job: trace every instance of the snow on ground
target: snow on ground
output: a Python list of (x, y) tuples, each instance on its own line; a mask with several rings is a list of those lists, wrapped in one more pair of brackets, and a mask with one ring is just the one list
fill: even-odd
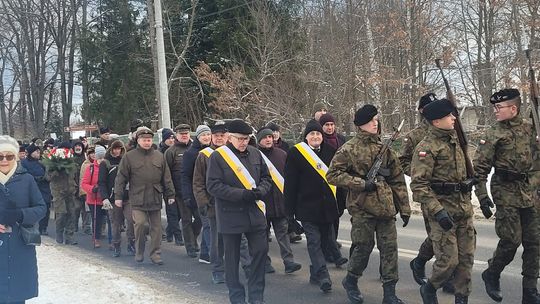
[(75, 247), (56, 246), (51, 238), (43, 238), (44, 243), (36, 248), (39, 271), (39, 297), (27, 301), (27, 303), (56, 304), (90, 303), (94, 304), (117, 303), (173, 303), (178, 304), (197, 303), (196, 301), (187, 299), (185, 294), (180, 295), (173, 290), (166, 290), (164, 286), (138, 272), (124, 270), (120, 267), (111, 267), (107, 264), (103, 265), (97, 264), (95, 256), (86, 254)]

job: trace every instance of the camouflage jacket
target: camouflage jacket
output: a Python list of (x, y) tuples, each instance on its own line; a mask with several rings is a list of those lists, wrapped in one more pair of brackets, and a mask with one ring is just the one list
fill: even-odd
[(456, 220), (473, 216), (473, 209), (471, 201), (471, 193), (453, 192), (449, 194), (436, 194), (432, 187), (432, 183), (460, 183), (467, 179), (467, 177), (464, 154), (459, 144), (455, 130), (445, 130), (430, 126), (426, 136), (415, 148), (411, 165), (411, 186), (414, 201), (421, 202), (423, 210), (432, 217), (438, 212), (444, 209)]
[(400, 157), (399, 157), (401, 165), (403, 169), (404, 173), (410, 176), (410, 165), (412, 160), (415, 147), (422, 141), (426, 135), (430, 124), (426, 119), (422, 116), (420, 124), (414, 129), (409, 132), (403, 139), (401, 153)]
[(377, 181), (377, 191), (368, 193), (363, 191), (365, 183), (364, 179), (371, 167), (378, 153), (383, 145), (378, 135), (373, 135), (363, 131), (359, 130), (356, 136), (347, 142), (338, 150), (333, 158), (326, 176), (329, 183), (348, 190), (346, 206), (352, 216), (360, 214), (381, 218), (390, 218), (395, 216), (398, 211), (403, 215), (410, 215), (411, 211), (404, 176), (397, 155), (391, 150), (385, 155), (382, 166), (388, 173), (383, 180)]
[[(486, 184), (488, 175), (493, 168), (507, 170), (518, 174), (526, 173), (531, 169), (532, 163), (532, 157), (531, 146), (535, 144), (531, 123), (519, 116), (512, 119), (497, 123), (486, 131), (485, 135), (480, 141), (474, 160), (474, 166), (476, 174), (480, 181), (476, 188), (475, 193), (480, 200), (488, 196)], [(491, 179), (490, 186), (493, 200), (496, 205), (510, 206), (520, 208), (526, 208), (532, 206), (528, 179), (509, 181), (505, 181), (495, 173)]]

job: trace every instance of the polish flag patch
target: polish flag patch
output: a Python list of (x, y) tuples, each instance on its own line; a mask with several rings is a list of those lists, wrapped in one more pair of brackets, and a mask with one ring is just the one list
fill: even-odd
[(427, 153), (424, 151), (420, 151), (418, 155), (420, 156), (418, 157), (424, 158), (422, 157), (426, 157)]
[(482, 145), (483, 145), (487, 142), (485, 140), (481, 139), (479, 143)]

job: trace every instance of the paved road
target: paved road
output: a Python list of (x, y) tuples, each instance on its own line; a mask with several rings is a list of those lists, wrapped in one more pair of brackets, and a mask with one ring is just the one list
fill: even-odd
[[(77, 233), (79, 245), (69, 248), (77, 254), (84, 254), (95, 256), (101, 263), (149, 276), (181, 293), (186, 293), (200, 298), (199, 303), (228, 303), (226, 285), (213, 285), (210, 280), (210, 266), (198, 263), (196, 259), (187, 258), (184, 247), (178, 247), (171, 243), (163, 242), (162, 255), (165, 265), (161, 266), (152, 265), (147, 257), (143, 264), (135, 263), (132, 257), (125, 256), (113, 258), (107, 248), (93, 249), (91, 245), (91, 237)], [(305, 240), (292, 246), (296, 261), (303, 265), (302, 270), (290, 275), (284, 274), (284, 268), (279, 255), (279, 250), (276, 241), (270, 243), (270, 255), (277, 272), (266, 276), (265, 301), (270, 304), (305, 303), (313, 304), (320, 303), (348, 304), (345, 293), (340, 282), (346, 273), (346, 269), (338, 269), (329, 265), (331, 277), (334, 283), (334, 291), (329, 294), (322, 294), (316, 285), (309, 285), (309, 261)], [(413, 216), (408, 227), (401, 229), (401, 220), (398, 221), (399, 269), (401, 279), (397, 287), (398, 295), (408, 303), (421, 303), (417, 285), (412, 278), (408, 262), (415, 257), (419, 246), (425, 237), (422, 217)], [(475, 221), (478, 235), (473, 276), (473, 292), (469, 302), (474, 304), (495, 303), (487, 297), (480, 276), (497, 243), (497, 238), (494, 231), (493, 222), (485, 221)], [(501, 286), (505, 297), (503, 303), (521, 303), (521, 250), (516, 255), (516, 259), (507, 268), (501, 278)], [(375, 249), (365, 274), (359, 281), (360, 287), (365, 297), (365, 303), (382, 303), (382, 289), (378, 274), (379, 256)], [(343, 245), (342, 252), (347, 255), (350, 244), (350, 216), (344, 215), (341, 220), (340, 234), (339, 238)], [(453, 303), (453, 296), (445, 294), (439, 291), (439, 304)], [(54, 231), (54, 226), (50, 225), (49, 231)], [(427, 269), (431, 268), (430, 262)]]

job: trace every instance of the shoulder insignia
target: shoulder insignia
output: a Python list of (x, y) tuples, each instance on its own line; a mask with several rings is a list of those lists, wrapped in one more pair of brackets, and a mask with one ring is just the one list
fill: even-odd
[(409, 139), (410, 138), (406, 137), (405, 136), (404, 141), (409, 141)]
[(481, 139), (479, 143), (482, 145), (483, 145), (487, 142), (485, 140)]
[(425, 158), (427, 154), (425, 151), (419, 151), (419, 153), (418, 154), (420, 158)]

